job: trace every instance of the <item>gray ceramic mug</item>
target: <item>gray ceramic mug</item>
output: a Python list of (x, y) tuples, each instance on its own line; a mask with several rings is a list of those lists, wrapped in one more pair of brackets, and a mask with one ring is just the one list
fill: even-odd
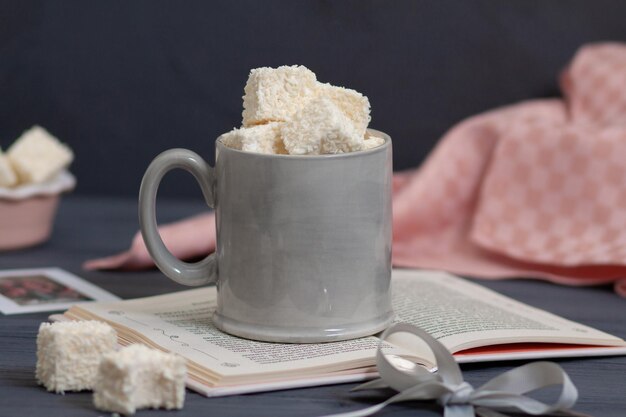
[[(392, 149), (390, 136), (370, 129), (371, 134), (386, 139), (384, 144), (371, 150), (333, 155), (300, 156), (259, 154), (232, 149), (216, 140), (216, 167), (211, 167), (197, 154), (185, 149), (172, 149), (161, 154), (149, 166), (142, 181), (139, 199), (139, 214), (142, 234), (152, 258), (163, 273), (175, 281), (187, 285), (218, 284), (218, 307), (212, 319), (218, 328), (230, 334), (262, 341), (303, 343), (344, 340), (374, 334), (388, 326), (393, 318), (390, 289), (391, 263), (391, 214)], [(208, 205), (216, 209), (217, 251), (198, 263), (181, 262), (167, 250), (158, 234), (155, 211), (157, 189), (163, 176), (175, 167), (187, 170), (197, 179)]]

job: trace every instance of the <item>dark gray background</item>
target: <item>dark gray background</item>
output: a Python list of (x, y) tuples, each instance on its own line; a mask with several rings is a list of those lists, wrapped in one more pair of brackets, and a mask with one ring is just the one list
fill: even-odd
[[(449, 127), (461, 119), (481, 111), (528, 98), (558, 95), (556, 76), (582, 43), (601, 40), (626, 40), (626, 2), (616, 1), (301, 1), (148, 1), (86, 2), (80, 0), (57, 2), (22, 1), (0, 2), (0, 146), (6, 147), (25, 129), (38, 122), (75, 149), (77, 157), (72, 169), (80, 181), (76, 194), (136, 195), (143, 171), (155, 154), (172, 147), (188, 147), (213, 160), (213, 139), (241, 123), (241, 95), (250, 68), (298, 63), (312, 68), (320, 80), (350, 87), (368, 95), (372, 104), (372, 127), (388, 132), (394, 139), (396, 170), (416, 166)], [(181, 173), (166, 180), (162, 195), (173, 197), (200, 197), (196, 185)]]

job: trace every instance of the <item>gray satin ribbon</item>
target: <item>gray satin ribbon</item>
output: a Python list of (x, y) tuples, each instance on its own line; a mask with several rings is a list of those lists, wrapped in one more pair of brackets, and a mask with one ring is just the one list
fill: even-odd
[[(498, 376), (476, 389), (464, 380), (459, 366), (453, 357), (443, 345), (423, 330), (415, 326), (402, 323), (390, 327), (382, 334), (376, 357), (378, 371), (381, 378), (356, 387), (355, 390), (382, 388), (391, 388), (400, 392), (382, 403), (360, 410), (332, 415), (332, 417), (363, 417), (372, 415), (390, 404), (403, 401), (422, 400), (436, 400), (444, 409), (444, 417), (473, 417), (477, 415), (484, 417), (506, 417), (502, 412), (521, 412), (531, 415), (554, 415), (585, 416), (568, 410), (576, 403), (578, 393), (576, 388), (564, 370), (554, 362), (535, 362), (515, 368)], [(432, 373), (422, 367), (416, 367), (411, 370), (399, 369), (387, 358), (382, 349), (384, 340), (393, 333), (405, 332), (418, 336), (428, 345), (435, 355), (438, 369), (438, 373)], [(555, 385), (562, 385), (559, 397), (553, 404), (546, 404), (522, 394)]]

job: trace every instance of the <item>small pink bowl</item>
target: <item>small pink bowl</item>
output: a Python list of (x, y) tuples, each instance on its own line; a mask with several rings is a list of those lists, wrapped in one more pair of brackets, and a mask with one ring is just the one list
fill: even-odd
[(0, 188), (0, 250), (10, 250), (23, 248), (35, 245), (46, 241), (50, 236), (56, 211), (61, 194), (74, 188), (76, 181), (71, 173), (64, 171), (45, 183), (21, 186), (16, 188)]

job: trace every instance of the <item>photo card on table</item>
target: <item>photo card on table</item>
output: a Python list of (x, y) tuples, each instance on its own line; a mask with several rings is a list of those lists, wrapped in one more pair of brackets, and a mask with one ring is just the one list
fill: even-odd
[(22, 269), (0, 270), (0, 311), (6, 315), (13, 314), (65, 310), (76, 304), (93, 301), (111, 301), (120, 300), (118, 297), (77, 276), (59, 268), (36, 268), (32, 269)]

